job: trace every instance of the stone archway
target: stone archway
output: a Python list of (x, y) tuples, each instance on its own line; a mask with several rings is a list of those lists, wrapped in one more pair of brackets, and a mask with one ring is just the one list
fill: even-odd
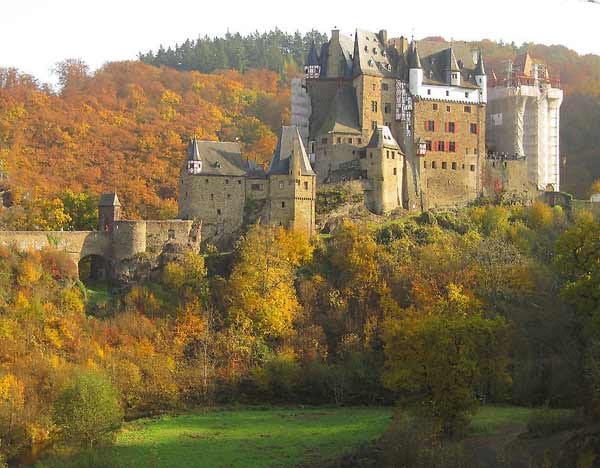
[(109, 269), (110, 264), (108, 260), (100, 255), (90, 254), (81, 258), (78, 263), (79, 278), (85, 285), (94, 284), (108, 284), (110, 278)]

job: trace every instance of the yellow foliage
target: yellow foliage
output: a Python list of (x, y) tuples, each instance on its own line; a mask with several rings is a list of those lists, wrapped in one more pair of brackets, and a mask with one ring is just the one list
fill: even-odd
[(17, 283), (21, 286), (26, 286), (33, 285), (39, 281), (43, 274), (42, 269), (40, 264), (32, 260), (25, 259), (19, 266), (19, 269), (17, 279)]

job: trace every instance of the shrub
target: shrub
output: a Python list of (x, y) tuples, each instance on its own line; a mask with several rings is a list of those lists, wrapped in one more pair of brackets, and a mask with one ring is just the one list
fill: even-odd
[(123, 414), (117, 392), (110, 382), (102, 375), (94, 372), (83, 372), (76, 375), (71, 383), (62, 391), (54, 405), (53, 412), (53, 419), (59, 429), (63, 442), (78, 446), (85, 446), (92, 448), (102, 443), (112, 441), (116, 431), (121, 425)]

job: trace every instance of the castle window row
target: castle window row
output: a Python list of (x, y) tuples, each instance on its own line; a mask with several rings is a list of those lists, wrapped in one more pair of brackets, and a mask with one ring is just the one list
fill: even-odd
[[(424, 120), (424, 127), (425, 131), (432, 132), (436, 130), (436, 120)], [(458, 127), (456, 122), (445, 122), (445, 126), (444, 128), (445, 132), (450, 133), (456, 133)], [(477, 123), (470, 123), (470, 134), (479, 134), (479, 127)]]
[[(441, 169), (443, 170), (447, 170), (448, 168), (448, 164), (446, 161), (442, 161), (441, 164)], [(431, 169), (436, 169), (438, 168), (437, 163), (437, 161), (431, 161), (430, 166)], [(458, 170), (458, 163), (456, 162), (451, 162), (451, 169), (454, 170)], [(471, 172), (475, 172), (475, 166), (476, 165), (473, 164), (469, 165), (469, 171)], [(423, 168), (426, 169), (428, 168), (428, 162), (425, 160), (423, 163)], [(462, 166), (462, 170), (466, 170), (466, 166), (463, 162)]]
[[(464, 106), (464, 109), (463, 109), (465, 113), (471, 113), (472, 109), (471, 106)], [(433, 103), (432, 105), (432, 109), (435, 111), (439, 110), (439, 104), (437, 103)], [(446, 110), (447, 112), (451, 112), (451, 106), (447, 105), (446, 108)], [(467, 93), (466, 93), (464, 94), (469, 94)]]
[[(230, 181), (229, 179), (224, 179), (224, 183), (225, 185), (229, 185)], [(237, 179), (238, 185), (240, 185), (242, 184), (242, 180), (240, 178), (238, 181)], [(205, 181), (206, 184), (209, 184), (210, 179), (206, 178)]]
[[(354, 143), (354, 138), (350, 137), (349, 137), (345, 140), (341, 137), (336, 137), (335, 143), (340, 144), (347, 143), (353, 145)], [(325, 146), (328, 142), (328, 138), (322, 138), (321, 140), (321, 144)], [(358, 137), (360, 138), (356, 138), (356, 142), (357, 146), (362, 144), (362, 138)]]

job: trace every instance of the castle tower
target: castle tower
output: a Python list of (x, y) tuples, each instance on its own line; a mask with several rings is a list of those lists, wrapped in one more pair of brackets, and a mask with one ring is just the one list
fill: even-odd
[(385, 126), (379, 126), (374, 130), (366, 151), (366, 158), (362, 160), (363, 168), (366, 172), (370, 185), (370, 189), (367, 194), (367, 207), (376, 214), (383, 214), (402, 206), (402, 183), (404, 163), (404, 156), (397, 142), (393, 137), (389, 128)]
[(414, 96), (419, 96), (419, 89), (423, 83), (423, 70), (421, 64), (420, 57), (417, 49), (417, 45), (415, 41), (413, 41), (410, 48), (408, 52), (409, 82), (409, 89), (410, 93)]
[(476, 67), (474, 73), (476, 81), (480, 88), (481, 96), (481, 101), (485, 103), (487, 100), (487, 76), (485, 70), (481, 49), (480, 51), (479, 49), (478, 54)]
[(297, 127), (283, 126), (276, 150), (271, 162), (268, 173), (269, 185), (269, 224), (305, 231), (309, 236), (314, 234), (315, 226), (316, 175), (312, 168)]
[(98, 205), (98, 215), (99, 223), (98, 228), (100, 231), (113, 232), (114, 224), (121, 219), (121, 204), (116, 193), (109, 193), (101, 195)]

